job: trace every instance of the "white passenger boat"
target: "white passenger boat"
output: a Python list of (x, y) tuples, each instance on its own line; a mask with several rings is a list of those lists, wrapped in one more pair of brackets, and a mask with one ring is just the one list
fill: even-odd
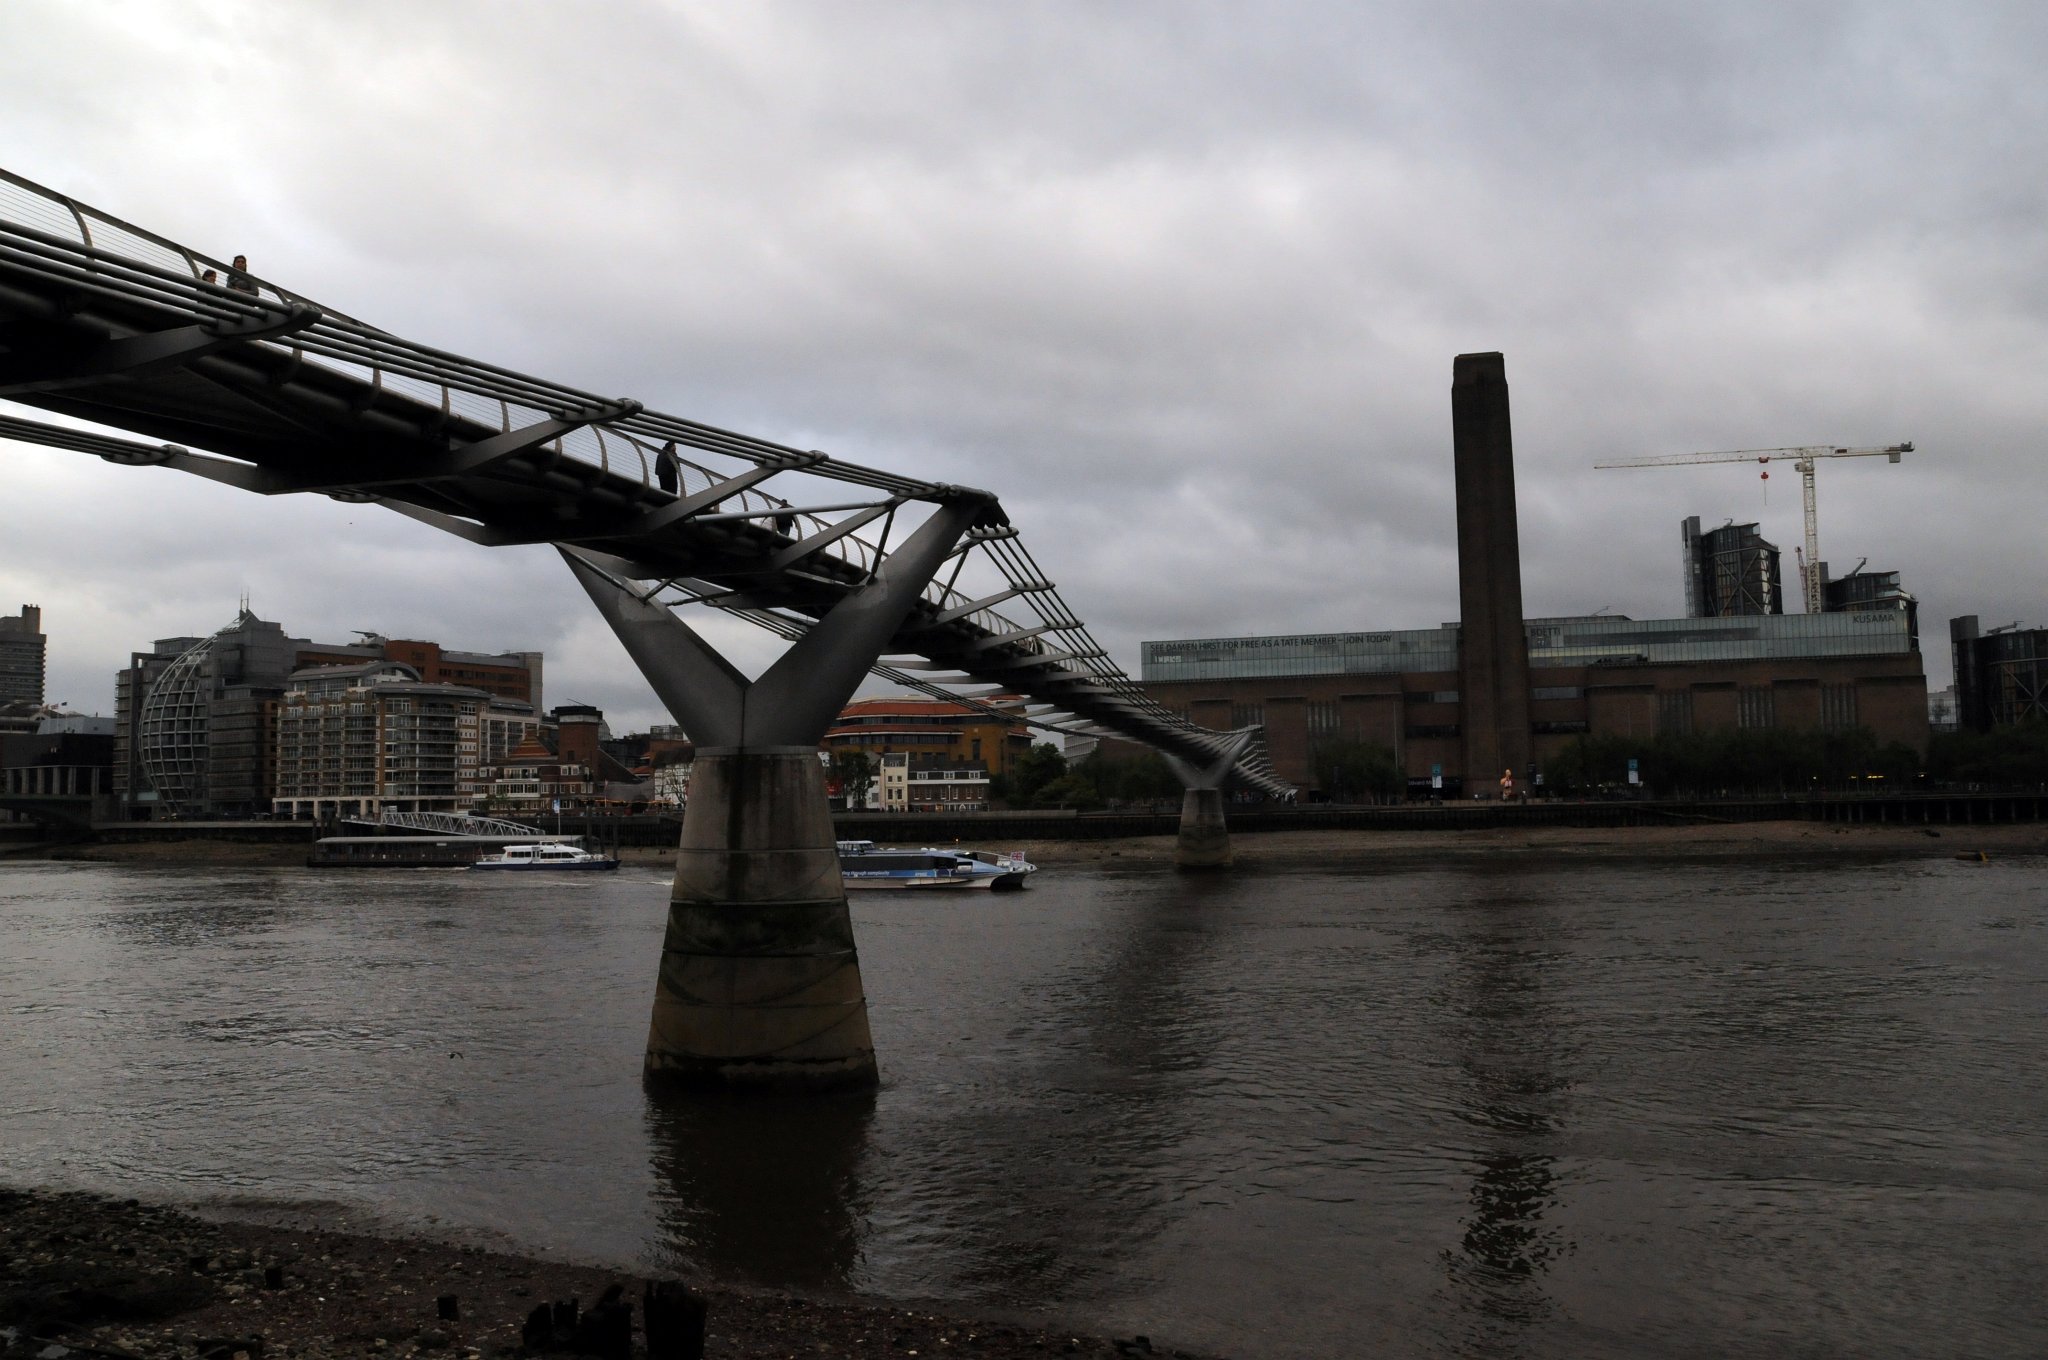
[(885, 849), (868, 840), (842, 840), (837, 843), (844, 887), (849, 890), (971, 888), (1006, 891), (1022, 888), (1025, 878), (1037, 868), (1015, 853), (925, 847), (916, 849)]
[(580, 847), (561, 842), (543, 842), (531, 844), (508, 844), (500, 853), (479, 858), (470, 867), (476, 870), (568, 871), (616, 870), (620, 865), (617, 859), (595, 854)]

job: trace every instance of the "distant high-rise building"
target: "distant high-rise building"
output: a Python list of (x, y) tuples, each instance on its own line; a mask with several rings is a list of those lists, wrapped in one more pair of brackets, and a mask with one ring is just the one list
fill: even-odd
[(2016, 623), (1982, 631), (1977, 615), (1952, 618), (1950, 626), (1954, 662), (1957, 723), (1962, 730), (1982, 732), (1998, 726), (2048, 719), (2048, 628), (2020, 628)]
[(1823, 576), (1823, 613), (1902, 612), (1907, 617), (1909, 634), (1917, 648), (1917, 598), (1901, 588), (1899, 572), (1858, 570), (1835, 580), (1826, 580), (1826, 565), (1819, 566)]
[(24, 604), (19, 615), (0, 616), (0, 704), (18, 700), (39, 705), (45, 701), (45, 638), (40, 629), (40, 607)]
[(1757, 524), (1729, 525), (1703, 533), (1698, 516), (1685, 518), (1681, 527), (1684, 550), (1687, 617), (1724, 617), (1784, 613), (1780, 550), (1760, 536)]

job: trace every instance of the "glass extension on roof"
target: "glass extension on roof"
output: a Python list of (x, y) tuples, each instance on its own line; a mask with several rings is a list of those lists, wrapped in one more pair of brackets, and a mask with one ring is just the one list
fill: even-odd
[(1613, 615), (1529, 620), (1526, 625), (1532, 667), (1601, 664), (1656, 664), (1899, 654), (1913, 651), (1908, 617), (1900, 611), (1740, 616), (1649, 620), (1635, 620)]
[(1142, 646), (1142, 679), (1148, 682), (1332, 674), (1392, 674), (1427, 671), (1455, 671), (1458, 666), (1458, 631), (1454, 624), (1434, 629), (1143, 642)]
[[(1525, 622), (1532, 668), (1905, 654), (1913, 650), (1908, 617), (1900, 611), (1638, 620), (1612, 615), (1536, 619)], [(1459, 627), (1449, 623), (1434, 629), (1143, 642), (1142, 679), (1148, 682), (1342, 674), (1386, 674), (1457, 671)]]

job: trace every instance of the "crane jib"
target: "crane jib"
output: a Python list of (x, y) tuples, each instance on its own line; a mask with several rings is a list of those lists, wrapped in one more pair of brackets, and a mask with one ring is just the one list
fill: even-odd
[(1767, 469), (1760, 474), (1766, 481), (1769, 476), (1767, 465), (1773, 461), (1793, 460), (1793, 468), (1801, 474), (1804, 546), (1800, 569), (1806, 613), (1823, 612), (1824, 588), (1817, 538), (1817, 509), (1814, 459), (1825, 457), (1857, 457), (1885, 455), (1890, 463), (1898, 463), (1904, 453), (1915, 451), (1912, 440), (1893, 445), (1870, 447), (1816, 446), (1692, 453), (1594, 464), (1597, 469), (1679, 466), (1720, 462), (1755, 462)]

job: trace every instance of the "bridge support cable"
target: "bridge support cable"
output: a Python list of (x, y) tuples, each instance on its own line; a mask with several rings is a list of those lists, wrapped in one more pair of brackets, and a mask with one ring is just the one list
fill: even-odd
[(866, 1086), (878, 1079), (864, 993), (818, 750), (826, 732), (960, 538), (989, 507), (987, 499), (964, 498), (941, 506), (857, 588), (796, 637), (786, 654), (751, 682), (681, 619), (575, 548), (558, 550), (651, 686), (697, 745), (645, 1058), (650, 1079), (719, 1086)]

